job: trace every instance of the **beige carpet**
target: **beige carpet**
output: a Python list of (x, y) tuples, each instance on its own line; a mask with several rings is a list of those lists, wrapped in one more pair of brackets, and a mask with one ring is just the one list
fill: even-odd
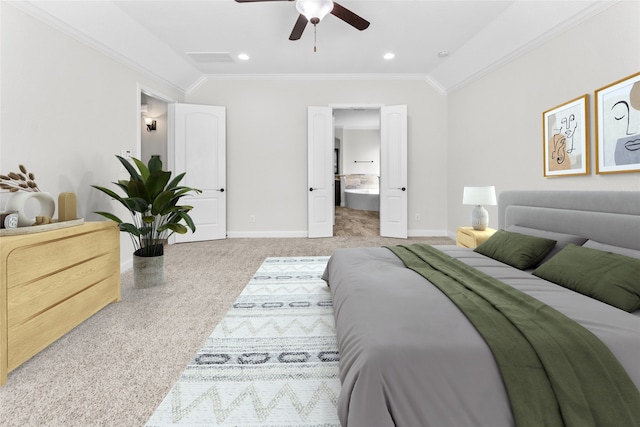
[[(166, 282), (163, 286), (144, 290), (133, 289), (131, 271), (122, 274), (122, 301), (107, 307), (11, 373), (7, 384), (0, 388), (0, 426), (142, 426), (160, 403), (186, 366), (266, 257), (330, 255), (335, 248), (403, 244), (406, 240), (372, 237), (335, 237), (324, 239), (239, 239), (174, 245), (167, 248), (165, 259)], [(449, 238), (411, 238), (409, 243), (453, 244)]]

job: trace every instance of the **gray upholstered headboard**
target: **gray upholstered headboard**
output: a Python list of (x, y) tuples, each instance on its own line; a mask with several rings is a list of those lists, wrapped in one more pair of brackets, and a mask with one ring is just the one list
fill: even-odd
[(503, 191), (498, 198), (498, 222), (500, 230), (515, 225), (576, 235), (607, 244), (640, 250), (640, 192), (632, 191)]

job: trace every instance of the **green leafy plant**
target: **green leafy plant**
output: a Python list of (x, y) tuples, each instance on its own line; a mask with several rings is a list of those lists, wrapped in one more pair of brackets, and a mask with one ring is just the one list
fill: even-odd
[(130, 179), (114, 182), (126, 195), (126, 198), (107, 188), (95, 185), (91, 186), (120, 202), (131, 214), (132, 222), (126, 223), (115, 215), (108, 212), (94, 212), (117, 223), (121, 232), (127, 232), (131, 237), (135, 250), (136, 255), (146, 257), (158, 256), (163, 254), (163, 243), (173, 233), (185, 234), (188, 228), (195, 233), (196, 227), (189, 213), (194, 207), (185, 205), (178, 205), (180, 198), (190, 193), (201, 193), (201, 190), (179, 185), (186, 173), (181, 173), (170, 181), (172, 173), (162, 170), (162, 161), (156, 157), (151, 158), (146, 166), (140, 159), (132, 158), (137, 168), (121, 156), (116, 156), (130, 175)]

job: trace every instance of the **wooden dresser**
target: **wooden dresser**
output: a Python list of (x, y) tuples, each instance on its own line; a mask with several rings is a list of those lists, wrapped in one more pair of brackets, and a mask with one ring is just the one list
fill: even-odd
[(0, 237), (0, 385), (7, 382), (7, 374), (108, 304), (120, 300), (120, 240), (118, 227), (113, 221), (89, 222), (76, 226), (30, 234)]

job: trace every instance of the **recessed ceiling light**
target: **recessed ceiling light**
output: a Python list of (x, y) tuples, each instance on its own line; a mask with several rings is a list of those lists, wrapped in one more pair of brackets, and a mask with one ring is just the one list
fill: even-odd
[(385, 60), (390, 60), (394, 58), (395, 56), (395, 54), (391, 52), (387, 52), (389, 53), (384, 54), (384, 56), (383, 56)]
[(249, 60), (249, 55), (248, 55), (244, 53), (239, 53), (237, 57), (241, 60), (245, 61), (248, 60)]
[(449, 55), (449, 51), (447, 50), (443, 50), (438, 52), (438, 57), (447, 57)]

